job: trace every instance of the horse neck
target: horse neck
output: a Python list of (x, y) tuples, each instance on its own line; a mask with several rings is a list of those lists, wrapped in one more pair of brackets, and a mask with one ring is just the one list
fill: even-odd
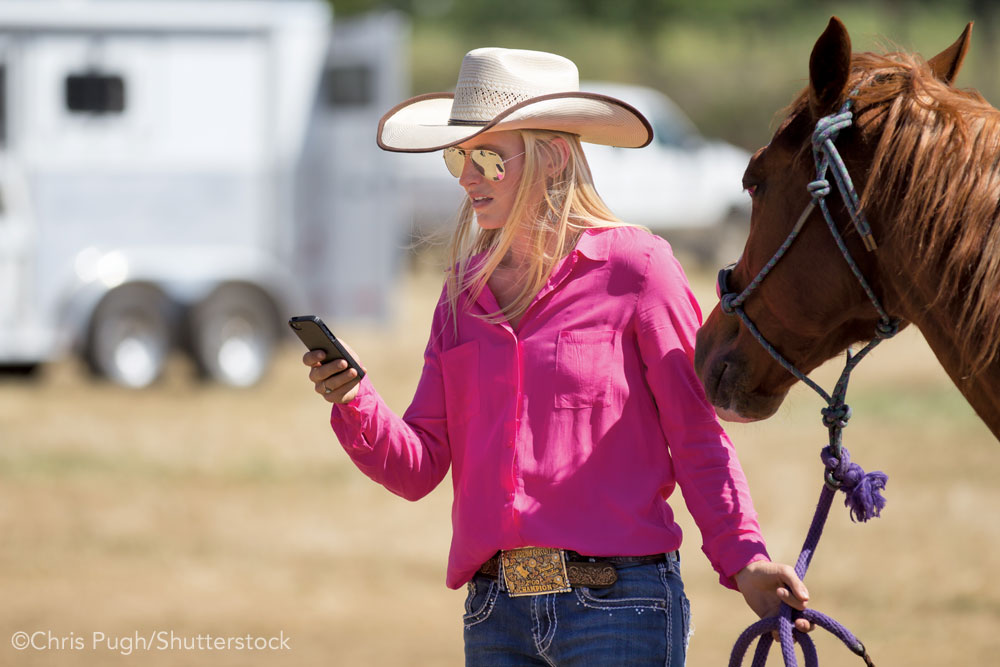
[[(889, 278), (886, 293), (886, 305), (889, 312), (910, 322), (919, 329), (933, 352), (958, 389), (998, 440), (1000, 440), (1000, 363), (996, 360), (970, 377), (964, 367), (960, 345), (957, 339), (954, 310), (955, 306), (952, 300), (938, 298), (938, 285), (934, 276), (926, 273), (919, 275), (909, 270), (905, 258), (900, 258), (898, 262), (884, 261), (880, 275)], [(880, 247), (879, 254), (889, 249)]]

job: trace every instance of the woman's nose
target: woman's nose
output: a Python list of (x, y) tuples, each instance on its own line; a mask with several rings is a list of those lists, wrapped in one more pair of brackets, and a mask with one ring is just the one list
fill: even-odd
[(476, 167), (468, 155), (465, 158), (462, 172), (459, 181), (460, 185), (466, 187), (480, 183), (482, 180), (482, 174)]

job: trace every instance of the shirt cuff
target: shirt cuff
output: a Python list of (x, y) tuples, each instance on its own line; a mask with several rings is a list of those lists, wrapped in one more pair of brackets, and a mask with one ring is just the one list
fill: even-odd
[(735, 575), (753, 562), (771, 560), (764, 544), (756, 540), (746, 539), (738, 542), (724, 554), (720, 556), (719, 561), (713, 561), (713, 565), (720, 575), (720, 583), (727, 588), (738, 590), (735, 580)]
[(371, 447), (365, 438), (365, 434), (371, 419), (375, 406), (377, 395), (366, 374), (359, 384), (357, 394), (353, 400), (345, 404), (334, 403), (331, 410), (331, 426), (344, 448), (349, 451), (354, 450), (370, 451)]

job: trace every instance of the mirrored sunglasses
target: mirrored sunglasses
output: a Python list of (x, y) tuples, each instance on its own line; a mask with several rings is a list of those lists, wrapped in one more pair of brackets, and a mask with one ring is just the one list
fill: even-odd
[[(492, 151), (481, 149), (466, 150), (454, 147), (450, 147), (443, 150), (444, 160), (449, 171), (454, 177), (459, 178), (464, 168), (466, 156), (470, 158), (475, 167), (486, 179), (494, 181), (502, 181), (505, 175), (505, 168), (504, 159), (498, 154)], [(508, 162), (525, 154), (523, 153), (507, 158)]]

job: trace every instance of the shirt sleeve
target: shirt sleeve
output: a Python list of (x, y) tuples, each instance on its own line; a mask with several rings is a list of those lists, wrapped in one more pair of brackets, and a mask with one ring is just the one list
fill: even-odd
[(706, 397), (693, 368), (695, 335), (701, 324), (701, 313), (682, 269), (665, 242), (658, 240), (651, 249), (636, 310), (638, 342), (649, 385), (657, 404), (661, 428), (667, 440), (676, 475), (689, 510), (701, 532), (704, 551), (724, 586), (735, 588), (734, 575), (753, 561), (769, 559), (745, 476), (733, 446)]
[(447, 430), (443, 382), (439, 360), (441, 348), (440, 340), (445, 320), (446, 305), (438, 303), (430, 338), (425, 351), (423, 368), (413, 401), (401, 418), (393, 413), (376, 391), (368, 374), (362, 379), (357, 396), (349, 404), (334, 404), (331, 415), (331, 425), (341, 444), (356, 466), (370, 478), (394, 493), (409, 500), (418, 500), (432, 491), (447, 474), (451, 461)]

